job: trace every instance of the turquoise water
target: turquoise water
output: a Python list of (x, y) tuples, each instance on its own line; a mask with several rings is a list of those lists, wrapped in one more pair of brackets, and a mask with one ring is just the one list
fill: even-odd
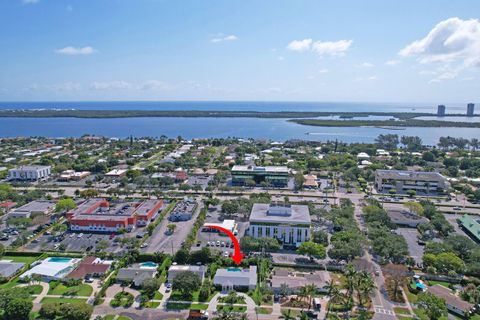
[(73, 260), (72, 258), (60, 257), (52, 257), (48, 259), (48, 262), (65, 263), (67, 263), (71, 261), (72, 260)]
[(243, 270), (240, 268), (227, 268), (227, 271), (230, 272), (240, 272)]
[(144, 262), (139, 265), (142, 267), (149, 267), (156, 268), (158, 265), (156, 263), (152, 262), (148, 261), (150, 262)]

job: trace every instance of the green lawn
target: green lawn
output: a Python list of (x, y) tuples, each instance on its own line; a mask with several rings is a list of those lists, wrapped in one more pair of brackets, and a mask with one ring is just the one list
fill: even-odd
[(217, 311), (234, 312), (239, 312), (241, 313), (246, 312), (247, 308), (246, 306), (236, 306), (221, 305), (217, 306)]
[[(418, 308), (416, 309), (414, 309), (414, 313), (421, 319), (419, 320), (429, 320), (429, 318), (422, 309)], [(444, 316), (443, 316), (438, 319), (439, 320), (448, 320), (448, 317)]]
[(160, 302), (154, 302), (148, 301), (150, 302), (146, 302), (145, 305), (146, 308), (157, 308), (160, 304)]
[(2, 255), (1, 260), (11, 260), (15, 262), (21, 262), (26, 264), (30, 264), (37, 260), (38, 260), (39, 256), (3, 256)]
[(209, 302), (218, 291), (216, 291), (212, 292), (206, 301), (200, 301), (199, 298), (199, 290), (192, 292), (190, 297), (183, 297), (180, 291), (176, 290), (173, 290), (170, 296), (169, 300), (176, 301), (191, 301), (196, 302), (194, 301), (205, 302)]
[(41, 293), (43, 288), (41, 285), (30, 285), (23, 288), (28, 289), (29, 293), (33, 295), (37, 295)]
[(428, 284), (431, 286), (436, 285), (441, 285), (447, 288), (449, 288), (450, 283), (443, 281), (428, 280)]
[(108, 315), (104, 316), (102, 320), (113, 320), (115, 317), (115, 315)]
[(72, 303), (77, 304), (86, 303), (87, 299), (81, 298), (62, 298), (48, 297), (44, 297), (41, 301), (41, 303)]
[(394, 311), (396, 315), (409, 315), (410, 313), (408, 309), (406, 308), (398, 307), (394, 307)]
[(155, 293), (153, 300), (162, 300), (163, 298), (163, 294), (158, 291), (156, 292)]
[(127, 316), (120, 316), (116, 319), (119, 320), (131, 320), (131, 318)]
[(257, 308), (258, 315), (259, 314), (271, 314), (273, 310), (272, 309), (272, 308), (258, 307), (260, 308)]
[(177, 310), (196, 309), (200, 309), (205, 310), (209, 307), (208, 306), (207, 304), (187, 303), (176, 303), (170, 302), (168, 303), (167, 304), (167, 309), (173, 310)]
[(93, 289), (90, 285), (86, 284), (82, 284), (78, 286), (76, 286), (68, 287), (63, 284), (59, 284), (54, 288), (53, 289), (51, 284), (48, 293), (50, 295), (67, 295), (86, 296), (90, 296), (93, 290)]

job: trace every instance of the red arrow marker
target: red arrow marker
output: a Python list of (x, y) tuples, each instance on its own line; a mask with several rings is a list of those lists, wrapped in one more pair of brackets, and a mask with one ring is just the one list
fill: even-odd
[(244, 256), (245, 255), (241, 253), (240, 246), (238, 241), (231, 231), (222, 227), (214, 225), (208, 225), (208, 224), (204, 226), (207, 227), (219, 230), (227, 234), (230, 238), (234, 244), (234, 253), (231, 257), (235, 263), (235, 264), (239, 265), (242, 260)]

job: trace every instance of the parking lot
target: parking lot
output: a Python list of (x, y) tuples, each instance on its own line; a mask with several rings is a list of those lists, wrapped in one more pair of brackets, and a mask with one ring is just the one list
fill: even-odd
[[(203, 231), (200, 229), (197, 235), (196, 243), (192, 249), (197, 251), (203, 247), (209, 247), (213, 250), (219, 251), (223, 253), (227, 252), (229, 254), (233, 253), (234, 247), (229, 237), (225, 233), (221, 232), (211, 232)], [(217, 206), (215, 207), (211, 207), (207, 215), (205, 223), (221, 223), (222, 219), (220, 214), (221, 206)], [(236, 228), (237, 233), (236, 238), (240, 241), (244, 234), (248, 226), (248, 222), (243, 222), (236, 216), (237, 230)]]
[[(141, 250), (149, 253), (158, 252), (164, 252), (173, 254), (180, 249), (183, 242), (186, 238), (191, 230), (197, 218), (202, 205), (198, 205), (191, 219), (187, 221), (182, 221), (174, 222), (170, 222), (167, 215), (157, 226), (153, 232), (151, 237), (147, 239), (147, 246)], [(176, 226), (173, 234), (168, 234), (167, 229), (168, 224), (175, 224)], [(196, 199), (199, 204), (201, 199)]]
[(424, 247), (418, 244), (418, 239), (417, 237), (419, 233), (418, 233), (417, 229), (409, 228), (397, 228), (396, 232), (404, 237), (407, 243), (409, 252), (412, 257), (414, 258), (417, 263), (422, 263), (422, 258), (424, 251)]

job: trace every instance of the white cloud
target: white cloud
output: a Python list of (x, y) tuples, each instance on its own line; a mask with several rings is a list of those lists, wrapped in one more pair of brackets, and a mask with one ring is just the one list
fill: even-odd
[(89, 46), (83, 47), (78, 47), (66, 46), (68, 47), (63, 47), (65, 48), (55, 50), (55, 52), (59, 54), (70, 55), (89, 55), (95, 53), (96, 51), (95, 49)]
[(329, 41), (325, 42), (319, 41), (314, 42), (311, 49), (321, 56), (343, 56), (345, 53), (349, 48), (353, 42), (352, 40), (340, 40), (335, 42)]
[(422, 39), (414, 41), (399, 52), (399, 55), (406, 57), (416, 57), (422, 63), (437, 62), (456, 63), (460, 63), (465, 67), (480, 66), (480, 21), (476, 19), (463, 20), (459, 18), (455, 17), (440, 22)]
[(40, 1), (38, 0), (22, 0), (22, 3), (25, 4), (36, 4)]
[(315, 41), (314, 43), (312, 39), (308, 38), (309, 39), (298, 40), (294, 40), (290, 42), (287, 46), (288, 50), (300, 52), (311, 51), (315, 52), (321, 56), (343, 56), (349, 48), (353, 42), (352, 40), (342, 40), (331, 42), (333, 41), (324, 41), (326, 42), (319, 41)]
[(391, 59), (393, 60), (389, 60), (385, 62), (385, 65), (390, 66), (395, 66), (399, 64), (400, 62), (399, 60), (395, 60)]
[(321, 69), (317, 72), (320, 74), (324, 74), (329, 72), (329, 70), (327, 69)]
[(290, 50), (295, 51), (302, 52), (310, 50), (313, 40), (311, 39), (305, 39), (301, 40), (294, 40), (288, 44), (287, 49)]
[(91, 86), (89, 87), (93, 90), (103, 90), (128, 89), (132, 88), (132, 84), (128, 82), (119, 80), (121, 81), (100, 82), (93, 82)]
[(377, 76), (375, 75), (371, 75), (373, 76), (370, 76), (366, 79), (369, 80), (376, 80), (377, 78)]
[(232, 34), (233, 35), (222, 36), (211, 39), (212, 44), (213, 43), (216, 43), (226, 41), (233, 41), (238, 40), (238, 38), (237, 36)]
[(67, 82), (59, 84), (58, 84), (51, 86), (51, 89), (55, 91), (68, 92), (74, 91), (78, 91), (82, 88), (80, 84), (79, 83), (71, 82)]
[(148, 80), (141, 84), (140, 84), (139, 88), (142, 90), (156, 91), (161, 90), (169, 89), (169, 86), (165, 83), (161, 81), (157, 80)]
[(365, 62), (361, 64), (360, 67), (370, 68), (375, 66), (374, 65), (374, 64), (367, 62)]

